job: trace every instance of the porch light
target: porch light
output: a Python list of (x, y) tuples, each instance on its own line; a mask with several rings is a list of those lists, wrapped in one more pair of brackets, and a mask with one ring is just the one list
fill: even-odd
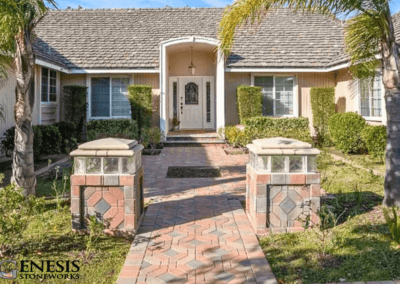
[(190, 75), (194, 75), (195, 74), (195, 70), (196, 68), (192, 61), (193, 61), (193, 48), (191, 45), (191, 62), (189, 66), (188, 65), (188, 70)]

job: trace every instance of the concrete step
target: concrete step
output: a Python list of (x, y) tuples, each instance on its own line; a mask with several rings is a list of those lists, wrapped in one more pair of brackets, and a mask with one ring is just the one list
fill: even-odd
[(208, 146), (221, 145), (225, 144), (225, 141), (220, 140), (212, 141), (197, 140), (195, 141), (180, 141), (168, 140), (163, 142), (165, 147), (181, 147), (200, 146)]

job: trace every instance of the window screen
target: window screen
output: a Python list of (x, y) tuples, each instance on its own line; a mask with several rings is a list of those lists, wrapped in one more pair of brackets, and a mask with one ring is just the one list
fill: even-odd
[(381, 100), (382, 96), (381, 81), (381, 77), (380, 73), (376, 73), (378, 74), (373, 78), (369, 78), (360, 80), (360, 88), (359, 86), (360, 94), (360, 105), (361, 115), (367, 117), (381, 117), (382, 113)]
[(92, 87), (91, 102), (92, 110), (91, 108), (92, 113), (91, 117), (110, 117), (110, 78), (92, 78)]
[(115, 117), (123, 117), (130, 116), (131, 114), (130, 104), (128, 98), (127, 99), (128, 92), (129, 78), (112, 78), (112, 116)]

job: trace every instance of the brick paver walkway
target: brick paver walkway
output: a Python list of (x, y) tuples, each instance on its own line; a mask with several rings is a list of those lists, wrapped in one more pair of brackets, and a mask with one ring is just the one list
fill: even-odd
[[(240, 203), (244, 199), (245, 187), (245, 166), (247, 155), (228, 156), (220, 147), (184, 147), (182, 148), (164, 148), (160, 156), (143, 156), (143, 163), (145, 174), (145, 187), (146, 199), (152, 198), (154, 201), (148, 208), (138, 233), (135, 238), (119, 277), (117, 284), (140, 283), (263, 283), (273, 284), (277, 283), (244, 211)], [(168, 166), (214, 166), (220, 168), (221, 178), (190, 178), (178, 179), (166, 178)]]

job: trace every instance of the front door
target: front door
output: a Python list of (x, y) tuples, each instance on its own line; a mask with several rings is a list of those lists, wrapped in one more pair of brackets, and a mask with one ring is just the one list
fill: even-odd
[(179, 109), (181, 113), (181, 118), (180, 129), (203, 129), (203, 93), (202, 78), (180, 78), (179, 90), (180, 102)]

